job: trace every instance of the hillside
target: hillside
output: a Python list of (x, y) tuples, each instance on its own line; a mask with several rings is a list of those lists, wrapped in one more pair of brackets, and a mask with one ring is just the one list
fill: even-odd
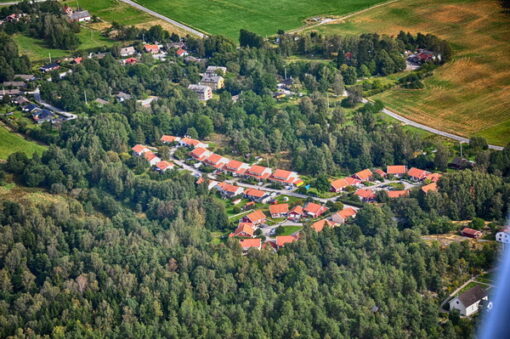
[(507, 38), (510, 31), (510, 17), (502, 13), (497, 1), (421, 0), (404, 0), (371, 10), (350, 18), (345, 23), (323, 25), (312, 29), (327, 34), (356, 34), (364, 32), (376, 32), (384, 34), (396, 34), (401, 30), (413, 32), (428, 32), (450, 41), (455, 51), (455, 60), (435, 72), (434, 76), (425, 81), (426, 88), (422, 90), (393, 89), (375, 97), (383, 100), (387, 106), (416, 121), (428, 124), (440, 129), (465, 136), (480, 135), (488, 139), (490, 143), (504, 145), (510, 141), (510, 93), (508, 89), (510, 81), (510, 61), (507, 56), (510, 50)]
[(237, 40), (239, 30), (244, 28), (262, 35), (275, 34), (277, 30), (282, 29), (287, 30), (301, 26), (306, 18), (321, 15), (342, 15), (360, 10), (384, 1), (378, 0), (319, 0), (311, 2), (306, 0), (281, 0), (277, 1), (265, 0), (257, 0), (253, 1), (245, 0), (232, 1), (178, 0), (171, 1), (161, 0), (137, 0), (136, 2), (148, 8), (180, 22), (213, 34), (221, 34)]

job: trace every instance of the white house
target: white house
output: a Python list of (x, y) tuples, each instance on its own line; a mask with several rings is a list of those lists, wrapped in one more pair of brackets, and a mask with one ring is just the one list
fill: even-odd
[(468, 290), (460, 295), (452, 299), (449, 303), (450, 311), (455, 309), (459, 311), (462, 316), (470, 316), (478, 311), (482, 300), (487, 302), (488, 298), (487, 291), (478, 285)]

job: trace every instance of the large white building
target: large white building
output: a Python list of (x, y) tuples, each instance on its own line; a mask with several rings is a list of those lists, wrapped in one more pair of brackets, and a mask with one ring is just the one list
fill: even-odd
[(460, 295), (452, 299), (449, 303), (450, 311), (455, 309), (459, 311), (461, 316), (470, 316), (478, 311), (480, 307), (480, 302), (488, 300), (488, 296), (487, 291), (478, 285), (477, 285), (472, 288), (468, 290)]

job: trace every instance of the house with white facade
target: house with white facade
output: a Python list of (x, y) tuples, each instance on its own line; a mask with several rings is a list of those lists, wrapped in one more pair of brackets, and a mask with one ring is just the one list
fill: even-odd
[(450, 310), (451, 311), (455, 309), (459, 311), (461, 316), (470, 316), (475, 313), (479, 311), (480, 305), (482, 301), (488, 301), (488, 296), (487, 291), (478, 285), (477, 285), (472, 288), (468, 290), (460, 295), (454, 298), (449, 302)]

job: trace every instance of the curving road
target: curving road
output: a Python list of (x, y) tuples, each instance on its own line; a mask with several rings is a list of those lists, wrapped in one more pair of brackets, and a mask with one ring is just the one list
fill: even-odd
[[(385, 114), (408, 125), (430, 132), (434, 134), (442, 136), (458, 141), (462, 143), (469, 143), (469, 139), (464, 137), (459, 136), (454, 134), (442, 131), (422, 124), (411, 120), (399, 115), (394, 112), (384, 108), (381, 112)], [(491, 149), (500, 151), (504, 149), (504, 147), (495, 145), (489, 145), (490, 150)], [(366, 103), (370, 101), (364, 98), (363, 98), (361, 103)]]
[(188, 26), (171, 19), (158, 13), (140, 5), (133, 1), (129, 0), (119, 0), (129, 5), (158, 18), (169, 23), (178, 27), (194, 35), (198, 35), (201, 39), (207, 36), (203, 33)]

